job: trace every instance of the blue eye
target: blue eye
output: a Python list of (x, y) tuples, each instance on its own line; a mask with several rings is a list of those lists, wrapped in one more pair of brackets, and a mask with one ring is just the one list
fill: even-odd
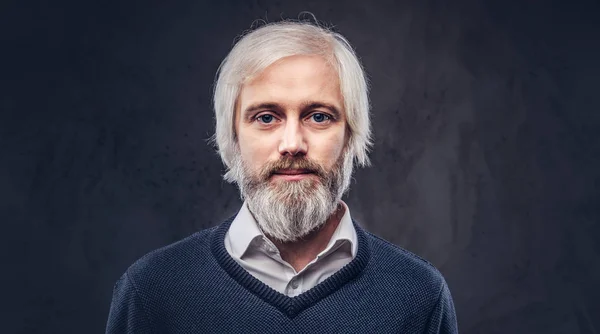
[(273, 120), (273, 116), (268, 114), (264, 114), (266, 115), (262, 115), (256, 118), (259, 119), (264, 123), (269, 123)]
[(316, 113), (312, 115), (313, 119), (318, 123), (322, 123), (323, 122), (330, 119), (331, 118), (327, 115), (322, 113)]

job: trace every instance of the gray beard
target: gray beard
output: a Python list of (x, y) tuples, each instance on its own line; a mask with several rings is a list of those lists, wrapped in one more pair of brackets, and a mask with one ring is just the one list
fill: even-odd
[(264, 234), (273, 239), (285, 243), (298, 241), (312, 232), (321, 228), (336, 210), (343, 195), (347, 192), (351, 180), (353, 165), (353, 157), (345, 151), (330, 172), (322, 172), (322, 176), (318, 175), (295, 181), (273, 180), (269, 177), (265, 179), (259, 175), (255, 176), (248, 175), (249, 170), (240, 159), (236, 164), (239, 169), (236, 174), (242, 179), (238, 182), (242, 199), (246, 200), (248, 207)]

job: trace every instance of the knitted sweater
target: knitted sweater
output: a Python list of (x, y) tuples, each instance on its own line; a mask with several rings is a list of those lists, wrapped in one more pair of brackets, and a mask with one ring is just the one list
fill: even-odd
[(456, 317), (450, 292), (443, 277), (431, 264), (411, 253), (368, 233), (354, 221), (358, 239), (358, 251), (355, 259), (333, 275), (310, 290), (292, 298), (275, 291), (245, 271), (228, 253), (224, 245), (224, 238), (234, 216), (218, 226), (198, 232), (180, 241), (149, 253), (131, 265), (115, 284), (106, 333), (409, 333), (457, 333)]

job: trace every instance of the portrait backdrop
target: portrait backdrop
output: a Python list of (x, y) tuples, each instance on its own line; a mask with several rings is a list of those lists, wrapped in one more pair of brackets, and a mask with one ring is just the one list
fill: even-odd
[(0, 333), (103, 333), (114, 283), (132, 262), (148, 252), (218, 223), (237, 212), (241, 204), (237, 188), (221, 180), (224, 168), (216, 152), (206, 142), (215, 129), (211, 97), (216, 70), (240, 33), (264, 21), (292, 18), (307, 10), (348, 38), (361, 59), (370, 80), (374, 144), (371, 168), (356, 170), (346, 201), (354, 218), (368, 230), (427, 259), (440, 269), (453, 293), (460, 333), (600, 333), (600, 193), (599, 6), (597, 1), (276, 1), (73, 1), (4, 2), (0, 8), (1, 61), (0, 126), (0, 196), (2, 281)]

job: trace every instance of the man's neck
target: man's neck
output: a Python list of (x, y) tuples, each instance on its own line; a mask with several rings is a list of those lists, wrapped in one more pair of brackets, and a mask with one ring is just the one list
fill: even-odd
[(328, 219), (322, 227), (312, 232), (300, 240), (295, 242), (283, 243), (279, 241), (271, 239), (279, 250), (282, 259), (288, 263), (298, 272), (305, 268), (307, 264), (316, 258), (318, 254), (322, 252), (327, 246), (337, 228), (345, 212), (344, 204), (339, 203), (337, 209)]

